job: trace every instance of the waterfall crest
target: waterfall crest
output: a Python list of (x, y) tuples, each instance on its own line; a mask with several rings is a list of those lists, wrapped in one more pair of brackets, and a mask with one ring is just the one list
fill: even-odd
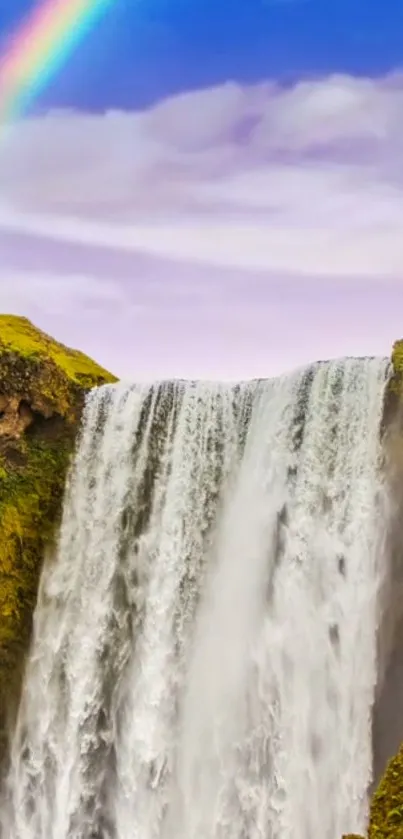
[(370, 359), (321, 363), (277, 380), (231, 385), (177, 382), (150, 386), (106, 386), (88, 396), (78, 450), (68, 483), (57, 555), (44, 567), (34, 623), (34, 632), (0, 819), (3, 839), (339, 839), (344, 832), (364, 832), (372, 767), (371, 718), (377, 675), (378, 596), (383, 574), (383, 530), (379, 430), (388, 362)]

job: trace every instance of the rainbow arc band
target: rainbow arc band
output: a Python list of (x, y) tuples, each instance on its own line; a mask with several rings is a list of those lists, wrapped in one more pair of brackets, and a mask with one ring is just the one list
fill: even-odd
[(7, 40), (6, 50), (0, 56), (0, 125), (8, 124), (19, 118), (32, 104), (65, 64), (74, 50), (98, 21), (117, 0), (42, 0)]

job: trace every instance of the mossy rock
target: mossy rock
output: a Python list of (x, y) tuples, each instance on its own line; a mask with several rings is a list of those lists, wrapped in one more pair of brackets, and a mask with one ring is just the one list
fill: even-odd
[(392, 365), (392, 374), (389, 379), (385, 391), (383, 413), (382, 432), (393, 430), (398, 430), (399, 433), (403, 431), (403, 338), (395, 342), (393, 346), (391, 359)]
[(28, 646), (42, 560), (47, 547), (51, 543), (59, 517), (66, 475), (86, 392), (94, 386), (116, 381), (114, 377), (82, 353), (66, 348), (33, 326), (26, 318), (0, 314), (0, 737), (4, 736), (5, 722), (19, 692), (24, 656)]
[(403, 339), (400, 339), (394, 342), (392, 353), (392, 362), (395, 373), (398, 377), (400, 374), (400, 383), (402, 383), (403, 375)]
[(380, 783), (372, 798), (370, 816), (368, 839), (403, 839), (403, 745), (397, 755), (390, 760)]

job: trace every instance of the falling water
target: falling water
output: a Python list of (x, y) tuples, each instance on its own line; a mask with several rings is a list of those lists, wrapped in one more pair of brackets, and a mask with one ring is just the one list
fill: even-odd
[(33, 638), (1, 812), (2, 839), (340, 839), (343, 832), (365, 830), (372, 767), (371, 718), (377, 674), (378, 593), (382, 579), (383, 540), (379, 462), (379, 429), (388, 363), (371, 359), (323, 363), (277, 380), (230, 386), (196, 383), (104, 387), (88, 397), (78, 451), (68, 483), (57, 556), (46, 563), (41, 582)]

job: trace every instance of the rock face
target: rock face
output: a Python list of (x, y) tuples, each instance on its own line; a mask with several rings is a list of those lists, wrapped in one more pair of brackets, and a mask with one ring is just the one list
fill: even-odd
[(394, 428), (398, 426), (400, 431), (403, 426), (403, 339), (394, 342), (391, 359), (393, 370), (392, 375), (388, 383), (385, 397), (383, 426), (384, 430), (389, 430), (391, 426)]
[(403, 839), (403, 745), (399, 752), (389, 763), (382, 779), (372, 799), (371, 805), (369, 829), (368, 835), (369, 839)]
[[(391, 621), (397, 629), (402, 626), (403, 614), (403, 548), (401, 523), (403, 515), (403, 339), (394, 343), (392, 354), (393, 372), (386, 389), (383, 422), (385, 462), (391, 494), (393, 500), (395, 522), (392, 521), (389, 548), (394, 592), (389, 596), (388, 611), (391, 616)], [(368, 835), (368, 839), (403, 839), (403, 744), (396, 755), (389, 761), (379, 784), (372, 797)], [(401, 660), (401, 637), (401, 633), (395, 639), (397, 659)], [(400, 701), (396, 695), (395, 703)]]
[(17, 704), (25, 653), (28, 646), (42, 560), (47, 547), (51, 542), (60, 511), (66, 474), (86, 393), (92, 387), (117, 380), (83, 354), (66, 348), (37, 329), (26, 318), (0, 315), (0, 739), (5, 737), (9, 716)]
[[(384, 467), (395, 509), (390, 524), (391, 531), (388, 549), (392, 571), (393, 589), (388, 598), (388, 615), (391, 625), (389, 629), (389, 643), (393, 645), (393, 634), (398, 628), (403, 616), (403, 548), (401, 522), (403, 518), (403, 339), (394, 343), (392, 354), (392, 374), (388, 382), (385, 394), (382, 434), (384, 455)], [(399, 751), (388, 763), (381, 779), (371, 798), (369, 823), (367, 835), (368, 839), (403, 839), (403, 744)], [(362, 837), (351, 834), (342, 839), (364, 839)], [(401, 651), (400, 645), (397, 651), (400, 659)], [(400, 644), (401, 637), (394, 642)]]

